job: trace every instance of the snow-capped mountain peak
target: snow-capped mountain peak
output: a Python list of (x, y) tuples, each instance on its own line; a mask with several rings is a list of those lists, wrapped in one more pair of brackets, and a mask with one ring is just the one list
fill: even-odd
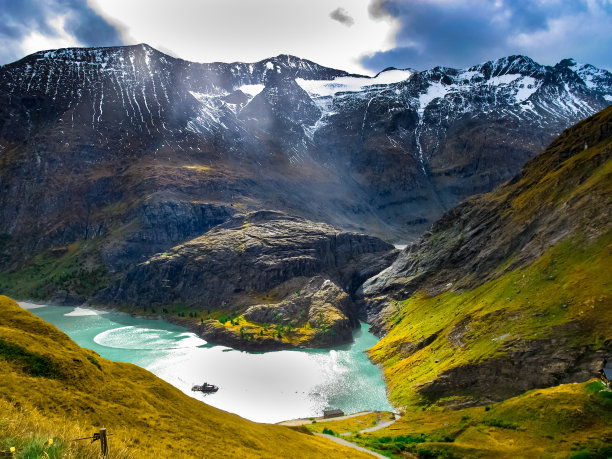
[[(327, 203), (350, 221), (356, 215), (383, 220), (377, 228), (384, 228), (386, 219), (402, 218), (409, 227), (422, 228), (435, 215), (473, 193), (487, 191), (501, 181), (511, 178), (523, 163), (567, 127), (612, 103), (612, 75), (606, 70), (566, 59), (554, 66), (542, 65), (525, 56), (509, 56), (461, 69), (438, 67), (423, 71), (389, 68), (372, 77), (351, 74), (285, 54), (250, 63), (196, 63), (174, 58), (143, 44), (128, 47), (72, 48), (38, 52), (0, 68), (0, 153), (43, 132), (61, 136), (61, 142), (44, 148), (62, 148), (95, 165), (116, 154), (132, 157), (172, 158), (175, 153), (199, 155), (212, 152), (229, 164), (251, 164), (246, 170), (277, 170), (277, 177), (286, 177), (285, 162), (294, 167), (322, 168), (342, 182), (332, 192), (345, 193), (346, 203), (359, 196), (358, 204), (345, 205), (340, 199)], [(310, 202), (302, 195), (296, 202)], [(226, 183), (213, 189), (227, 190)]]

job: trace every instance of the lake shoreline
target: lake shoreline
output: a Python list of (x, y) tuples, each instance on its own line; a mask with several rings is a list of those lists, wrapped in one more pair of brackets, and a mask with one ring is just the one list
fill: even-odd
[[(66, 333), (82, 347), (94, 350), (102, 357), (115, 361), (132, 363), (148, 370), (198, 400), (257, 422), (273, 423), (304, 417), (318, 417), (327, 409), (340, 409), (348, 413), (370, 410), (393, 410), (387, 396), (387, 390), (379, 367), (369, 360), (363, 351), (375, 344), (377, 338), (369, 332), (367, 324), (361, 324), (361, 329), (354, 330), (354, 342), (325, 349), (290, 349), (265, 352), (251, 351), (247, 352), (203, 341), (181, 320), (171, 321), (159, 316), (131, 314), (112, 308), (103, 308), (86, 305), (70, 307), (30, 303), (31, 312), (54, 325)], [(192, 386), (205, 382), (215, 384), (220, 388), (217, 393), (204, 396), (191, 391)]]
[[(155, 320), (162, 320), (185, 328), (199, 337), (212, 344), (230, 347), (239, 351), (254, 352), (268, 352), (293, 349), (330, 349), (353, 342), (353, 332), (360, 328), (361, 320), (340, 334), (318, 333), (303, 329), (294, 329), (290, 334), (285, 336), (288, 340), (277, 339), (273, 334), (250, 333), (249, 339), (245, 339), (240, 329), (236, 330), (221, 323), (214, 319), (210, 319), (198, 322), (196, 318), (182, 317), (158, 312), (150, 313), (133, 311), (128, 308), (91, 302), (91, 298), (83, 298), (83, 301), (76, 301), (72, 304), (67, 304), (65, 300), (59, 301), (48, 300), (43, 303), (31, 300), (16, 300), (20, 304), (26, 304), (38, 306), (80, 307), (118, 313), (125, 313), (132, 317)], [(244, 325), (259, 332), (261, 327), (257, 324)]]
[[(307, 339), (302, 339), (305, 330), (299, 328), (292, 331), (287, 341), (278, 339), (269, 333), (266, 335), (252, 334), (250, 339), (244, 339), (240, 330), (232, 329), (214, 319), (210, 319), (198, 322), (196, 318), (184, 317), (162, 313), (144, 314), (120, 307), (94, 303), (86, 302), (78, 306), (128, 314), (133, 317), (156, 320), (162, 320), (185, 328), (211, 344), (226, 346), (240, 351), (253, 352), (268, 352), (293, 349), (330, 349), (353, 342), (353, 332), (360, 328), (360, 322), (342, 334), (334, 335), (322, 333), (309, 333)], [(252, 328), (253, 323), (246, 326)], [(257, 331), (261, 328), (257, 326)]]

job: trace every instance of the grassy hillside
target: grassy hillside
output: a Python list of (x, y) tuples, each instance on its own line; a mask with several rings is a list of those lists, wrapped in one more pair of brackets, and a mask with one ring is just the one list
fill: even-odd
[[(63, 333), (20, 307), (5, 295), (0, 298), (0, 451), (14, 445), (19, 449), (26, 448), (21, 457), (40, 457), (45, 450), (50, 457), (94, 457), (98, 445), (76, 444), (68, 440), (90, 435), (102, 426), (114, 435), (109, 438), (113, 457), (149, 458), (154, 457), (232, 457), (241, 458), (314, 457), (337, 458), (370, 457), (326, 440), (282, 426), (258, 424), (209, 406), (189, 397), (145, 370), (131, 364), (111, 362), (98, 356), (95, 352), (80, 348)], [(55, 443), (46, 449), (43, 444), (50, 437)]]
[(554, 386), (561, 383), (585, 381), (597, 375), (605, 357), (612, 355), (612, 220), (612, 111), (611, 107), (566, 131), (543, 152), (527, 164), (519, 176), (490, 193), (470, 199), (445, 215), (410, 253), (406, 254), (368, 292), (389, 299), (383, 315), (389, 333), (370, 351), (373, 359), (384, 366), (392, 402), (403, 407), (464, 407), (507, 399), (530, 389)]
[(491, 372), (490, 379), (474, 387), (460, 386), (457, 380), (426, 397), (428, 383), (452, 370), (489, 361), (496, 363), (498, 373), (514, 369), (516, 357), (510, 355), (536, 346), (542, 354), (540, 361), (543, 368), (556, 359), (560, 350), (570, 354), (585, 348), (599, 349), (612, 338), (612, 284), (609, 273), (612, 266), (612, 230), (592, 241), (587, 241), (584, 236), (566, 240), (553, 247), (528, 268), (511, 271), (474, 289), (460, 292), (447, 292), (431, 297), (420, 293), (396, 304), (398, 311), (396, 323), (388, 334), (370, 351), (375, 362), (383, 362), (392, 401), (399, 405), (430, 403), (442, 397), (478, 398), (511, 396), (520, 391), (520, 385), (507, 385), (507, 378)]
[[(103, 268), (101, 263), (93, 252), (98, 249), (99, 241), (91, 240), (84, 242), (76, 242), (64, 247), (58, 247), (41, 252), (31, 259), (25, 267), (0, 272), (0, 294), (4, 294), (19, 298), (26, 298), (36, 300), (50, 299), (57, 291), (70, 292), (74, 295), (85, 297), (92, 295), (109, 284), (112, 276)], [(2, 240), (0, 236), (0, 253), (2, 249)]]
[[(594, 380), (587, 383), (562, 385), (551, 388), (534, 390), (495, 404), (458, 410), (415, 410), (406, 412), (403, 417), (389, 427), (370, 433), (352, 434), (346, 438), (391, 457), (411, 457), (411, 453), (421, 458), (549, 458), (606, 459), (612, 456), (612, 393), (598, 381)], [(339, 434), (369, 427), (370, 423), (367, 415), (347, 421), (335, 421), (313, 424), (313, 430), (329, 429)]]

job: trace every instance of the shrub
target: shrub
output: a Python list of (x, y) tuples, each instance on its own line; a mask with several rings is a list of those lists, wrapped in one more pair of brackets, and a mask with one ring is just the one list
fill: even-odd
[(425, 448), (417, 450), (418, 457), (421, 459), (452, 459), (457, 458), (452, 453), (446, 450), (438, 449), (434, 449)]
[(571, 459), (609, 459), (612, 455), (612, 446), (605, 446), (595, 451), (592, 451), (588, 449), (583, 449), (569, 458)]
[(30, 352), (20, 346), (10, 343), (0, 339), (0, 357), (10, 362), (14, 362), (22, 366), (23, 370), (32, 376), (38, 377), (55, 378), (61, 377), (60, 367), (47, 356), (42, 355)]
[(585, 449), (570, 457), (570, 459), (596, 459), (597, 457), (596, 455), (589, 450)]
[(100, 370), (102, 370), (102, 369), (99, 363), (95, 357), (91, 355), (88, 355), (87, 358), (87, 360), (91, 362), (93, 364)]
[(482, 424), (490, 426), (495, 427), (514, 430), (518, 429), (518, 425), (513, 423), (508, 422), (498, 419), (488, 419), (482, 421)]
[(399, 436), (395, 438), (395, 442), (399, 443), (408, 444), (414, 443), (415, 444), (422, 443), (427, 441), (427, 438), (422, 434), (418, 436)]

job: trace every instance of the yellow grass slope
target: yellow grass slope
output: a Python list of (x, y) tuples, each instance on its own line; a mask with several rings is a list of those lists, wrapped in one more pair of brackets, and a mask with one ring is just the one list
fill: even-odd
[[(353, 435), (346, 438), (393, 457), (408, 457), (412, 454), (428, 458), (489, 458), (493, 459), (538, 458), (606, 459), (612, 456), (612, 392), (608, 390), (597, 379), (586, 383), (568, 384), (542, 389), (537, 389), (492, 405), (458, 410), (414, 410), (405, 413), (402, 418), (387, 428), (370, 433)], [(346, 431), (340, 423), (329, 422), (325, 426), (337, 432)]]
[[(103, 426), (115, 435), (111, 437), (113, 449), (131, 457), (266, 458), (292, 458), (354, 458), (371, 456), (283, 426), (258, 424), (209, 406), (189, 397), (149, 372), (134, 365), (109, 361), (98, 356), (95, 352), (81, 348), (62, 332), (23, 309), (7, 296), (0, 296), (0, 409), (0, 428), (14, 425), (18, 416), (31, 418), (18, 420), (24, 426), (36, 424), (40, 435), (56, 436), (56, 441), (69, 440), (66, 436), (92, 432)], [(0, 435), (0, 450), (5, 446)]]

